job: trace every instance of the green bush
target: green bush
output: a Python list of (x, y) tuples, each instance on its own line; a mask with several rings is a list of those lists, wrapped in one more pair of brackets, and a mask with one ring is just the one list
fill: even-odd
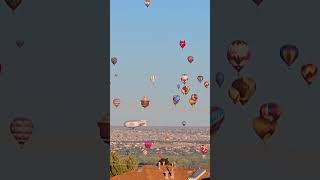
[(124, 173), (135, 169), (137, 164), (135, 159), (134, 158), (130, 156), (126, 158), (120, 158), (118, 154), (115, 152), (111, 152), (110, 157), (110, 174), (111, 176), (115, 176), (120, 175)]

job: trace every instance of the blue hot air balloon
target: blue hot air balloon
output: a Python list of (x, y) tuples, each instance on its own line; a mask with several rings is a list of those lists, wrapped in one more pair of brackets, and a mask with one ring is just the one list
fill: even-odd
[(177, 84), (177, 88), (180, 89), (180, 84)]
[(177, 105), (180, 100), (180, 96), (178, 95), (174, 95), (173, 97), (173, 101), (174, 105)]
[(222, 124), (224, 120), (225, 114), (225, 113), (224, 109), (223, 109), (219, 107), (215, 107), (215, 106), (210, 108), (210, 133), (211, 135), (215, 135), (220, 128), (220, 127)]
[(216, 83), (217, 83), (220, 88), (222, 84), (223, 84), (224, 80), (224, 74), (222, 72), (218, 72), (216, 75)]

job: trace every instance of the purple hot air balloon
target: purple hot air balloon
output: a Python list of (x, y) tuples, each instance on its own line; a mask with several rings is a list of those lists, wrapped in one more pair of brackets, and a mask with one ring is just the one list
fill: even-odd
[(253, 1), (257, 6), (261, 6), (259, 5), (264, 1), (262, 0), (253, 0)]

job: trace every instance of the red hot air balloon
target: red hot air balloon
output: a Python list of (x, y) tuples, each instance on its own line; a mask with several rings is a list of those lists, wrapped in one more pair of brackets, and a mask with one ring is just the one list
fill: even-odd
[(204, 77), (200, 75), (196, 77), (198, 78), (197, 79), (199, 82), (200, 83), (203, 81)]
[(208, 81), (204, 82), (205, 89), (206, 88), (210, 87), (209, 86), (209, 82)]
[(180, 43), (179, 44), (182, 49), (186, 46), (186, 41), (184, 40), (180, 40)]
[(24, 145), (30, 138), (32, 134), (33, 127), (34, 127), (32, 122), (30, 119), (22, 117), (18, 117), (14, 119), (13, 120), (10, 125), (10, 130), (15, 139), (18, 143), (19, 144), (21, 149), (22, 149)]
[(119, 98), (115, 98), (113, 101), (113, 104), (116, 108), (120, 106), (120, 99)]
[(203, 144), (203, 145), (200, 146), (200, 150), (202, 154), (202, 157), (205, 158), (205, 156), (208, 151), (208, 150), (207, 146)]
[(112, 64), (115, 65), (117, 63), (118, 59), (116, 57), (112, 57), (111, 60)]
[(196, 94), (192, 94), (191, 97), (192, 100), (197, 101), (198, 99), (198, 95)]
[(5, 0), (6, 4), (10, 7), (8, 8), (11, 8), (12, 12), (14, 13), (14, 12), (22, 2), (22, 0)]
[(145, 148), (147, 149), (151, 149), (151, 148), (153, 144), (153, 142), (148, 140), (147, 140), (145, 141), (144, 142)]
[(194, 57), (192, 56), (188, 56), (187, 59), (190, 64), (194, 61)]

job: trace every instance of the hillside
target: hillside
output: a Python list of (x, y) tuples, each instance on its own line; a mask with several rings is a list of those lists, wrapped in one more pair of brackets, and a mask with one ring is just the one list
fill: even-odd
[[(111, 180), (160, 180), (165, 179), (164, 173), (165, 171), (165, 167), (161, 167), (160, 171), (157, 166), (147, 165), (146, 166), (142, 166), (140, 171), (138, 170), (133, 171), (122, 174), (118, 176), (112, 177), (111, 176)], [(195, 169), (174, 168), (174, 174), (175, 180), (186, 180), (194, 171), (195, 173)], [(207, 172), (199, 179), (205, 180), (209, 180), (210, 176), (211, 175)], [(171, 165), (167, 167), (171, 170)]]

